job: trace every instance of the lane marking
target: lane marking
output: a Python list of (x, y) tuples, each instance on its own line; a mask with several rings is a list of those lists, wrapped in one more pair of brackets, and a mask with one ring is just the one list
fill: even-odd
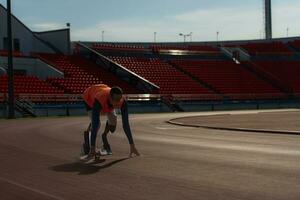
[(1, 180), (4, 182), (6, 182), (13, 185), (17, 186), (21, 188), (26, 189), (33, 192), (49, 197), (57, 200), (64, 200), (63, 198), (56, 196), (40, 190), (30, 187), (24, 185), (11, 180), (10, 180), (0, 177), (0, 181)]
[(170, 130), (185, 129), (191, 129), (194, 127), (183, 127), (169, 126), (165, 125), (167, 126), (157, 126), (154, 128), (161, 130)]
[(215, 149), (232, 150), (244, 152), (252, 152), (268, 154), (277, 155), (277, 154), (286, 155), (299, 156), (300, 154), (300, 149), (296, 149), (278, 148), (279, 147), (272, 145), (271, 147), (270, 145), (266, 146), (262, 144), (257, 145), (229, 144), (225, 144), (216, 142), (212, 142), (208, 143), (199, 139), (194, 140), (192, 139), (165, 138), (159, 137), (161, 138), (156, 138), (149, 136), (140, 136), (139, 139), (156, 142), (168, 144), (173, 144), (186, 145), (191, 146), (208, 148)]

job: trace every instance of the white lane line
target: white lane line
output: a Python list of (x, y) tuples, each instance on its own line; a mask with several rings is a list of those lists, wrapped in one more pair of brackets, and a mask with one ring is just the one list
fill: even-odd
[(164, 130), (173, 130), (184, 129), (188, 129), (193, 127), (183, 127), (179, 128), (173, 127), (164, 127), (158, 126), (154, 128), (157, 128), (155, 129)]
[(154, 128), (157, 128), (155, 129), (164, 130), (171, 130), (186, 129), (190, 129), (194, 127), (181, 127), (177, 126), (179, 127), (171, 126), (158, 126)]
[(21, 188), (26, 189), (39, 194), (43, 195), (47, 197), (49, 197), (53, 199), (60, 200), (64, 200), (63, 198), (56, 196), (40, 190), (30, 187), (24, 185), (11, 180), (10, 180), (0, 177), (0, 181), (1, 180), (10, 184), (17, 186)]
[(169, 138), (171, 137), (165, 138), (157, 138), (150, 136), (140, 136), (137, 138), (144, 140), (163, 143), (168, 144), (186, 145), (198, 147), (210, 148), (215, 149), (234, 150), (244, 152), (242, 151), (260, 153), (271, 154), (275, 155), (278, 154), (285, 155), (300, 156), (300, 149), (292, 149), (280, 148), (274, 145), (272, 146), (263, 146), (262, 144), (258, 145), (247, 145), (239, 144), (241, 145), (235, 144), (225, 144), (214, 142), (207, 143), (206, 141), (202, 141), (199, 139), (195, 140), (189, 139), (179, 138), (181, 139), (175, 138)]

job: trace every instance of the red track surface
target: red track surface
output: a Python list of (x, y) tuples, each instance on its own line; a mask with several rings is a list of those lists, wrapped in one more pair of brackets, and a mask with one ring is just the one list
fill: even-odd
[(131, 115), (131, 122), (134, 135), (138, 148), (143, 156), (127, 160), (128, 144), (119, 126), (117, 133), (109, 137), (115, 156), (104, 158), (101, 163), (85, 164), (78, 161), (82, 137), (81, 133), (87, 125), (87, 117), (25, 119), (8, 121), (0, 120), (0, 157), (1, 161), (0, 170), (0, 199), (103, 199), (107, 200), (114, 199), (203, 199), (280, 199), (284, 200), (293, 199), (298, 200), (300, 196), (300, 137), (295, 135), (280, 135), (257, 133), (247, 133), (211, 130), (196, 128), (181, 127), (167, 124), (163, 121), (180, 116), (194, 115), (196, 114), (163, 114)]

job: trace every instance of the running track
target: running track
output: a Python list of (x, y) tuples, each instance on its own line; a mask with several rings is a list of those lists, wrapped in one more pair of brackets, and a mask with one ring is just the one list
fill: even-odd
[(210, 199), (214, 200), (239, 199), (279, 200), (300, 199), (300, 136), (294, 135), (287, 135), (214, 130), (198, 128), (183, 127), (164, 123), (168, 119), (184, 116), (195, 115), (196, 113), (184, 114), (154, 114), (130, 115), (132, 128), (137, 147), (143, 155), (138, 158), (127, 159), (128, 149), (128, 144), (120, 125), (115, 134), (109, 137), (114, 154), (110, 157), (105, 157), (101, 162), (92, 164), (85, 164), (78, 161), (83, 131), (88, 121), (88, 117), (53, 118), (21, 119), (9, 121), (0, 119), (0, 196), (0, 200), (13, 199), (45, 199), (49, 200), (64, 199), (136, 200), (165, 200)]

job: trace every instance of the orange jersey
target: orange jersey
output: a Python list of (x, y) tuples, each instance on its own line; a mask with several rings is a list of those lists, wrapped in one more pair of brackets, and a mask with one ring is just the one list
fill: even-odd
[(83, 98), (87, 105), (92, 108), (94, 103), (95, 99), (101, 104), (101, 113), (108, 113), (113, 111), (113, 109), (117, 108), (121, 108), (122, 105), (124, 101), (124, 100), (123, 96), (122, 98), (118, 105), (112, 106), (114, 107), (109, 107), (108, 100), (109, 102), (109, 97), (111, 88), (108, 86), (104, 84), (96, 84), (98, 85), (94, 85), (86, 89), (83, 94)]

